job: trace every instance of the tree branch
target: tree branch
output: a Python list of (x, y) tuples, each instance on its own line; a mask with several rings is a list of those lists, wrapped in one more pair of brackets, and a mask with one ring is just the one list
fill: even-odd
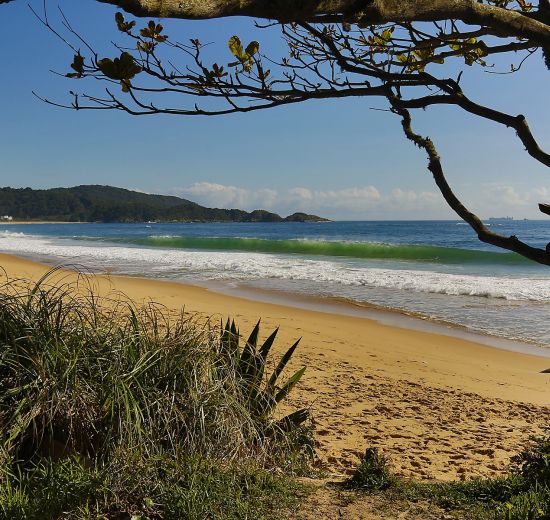
[(450, 104), (459, 106), (467, 112), (515, 129), (518, 137), (521, 141), (529, 154), (538, 161), (550, 168), (550, 154), (541, 149), (530, 129), (526, 118), (522, 114), (515, 116), (478, 104), (466, 97), (461, 90), (449, 94), (428, 96), (409, 100), (399, 99), (397, 102), (401, 108), (425, 108), (431, 105), (442, 104)]
[[(259, 53), (259, 43), (251, 42), (245, 49), (237, 35), (230, 38), (229, 49), (235, 60), (221, 65), (204, 61), (199, 39), (192, 39), (186, 44), (173, 41), (162, 33), (163, 28), (152, 21), (145, 28), (133, 30), (135, 22), (127, 22), (119, 12), (115, 18), (118, 29), (136, 41), (137, 51), (115, 44), (120, 57), (100, 59), (94, 52), (87, 60), (76, 50), (69, 78), (92, 78), (112, 84), (117, 90), (106, 89), (102, 95), (72, 93), (73, 103), (66, 108), (104, 110), (109, 108), (135, 115), (164, 114), (193, 116), (218, 115), (254, 111), (318, 99), (379, 96), (387, 99), (393, 112), (401, 117), (406, 137), (428, 153), (430, 171), (447, 204), (475, 230), (481, 241), (518, 253), (541, 264), (550, 265), (550, 243), (547, 251), (530, 246), (514, 236), (507, 237), (494, 233), (456, 197), (445, 178), (440, 159), (432, 141), (413, 132), (409, 110), (440, 104), (453, 104), (470, 113), (514, 129), (530, 155), (550, 168), (550, 155), (540, 148), (523, 115), (514, 116), (474, 102), (464, 94), (457, 79), (436, 76), (425, 71), (425, 65), (439, 63), (446, 57), (463, 59), (467, 65), (477, 64), (487, 66), (482, 58), (494, 52), (514, 52), (524, 49), (530, 56), (534, 52), (530, 42), (509, 40), (505, 45), (491, 46), (477, 37), (486, 34), (487, 26), (476, 32), (461, 32), (453, 19), (444, 29), (434, 23), (431, 31), (421, 24), (421, 30), (410, 23), (392, 23), (364, 29), (359, 25), (318, 25), (303, 21), (281, 26), (290, 53), (276, 61)], [(164, 66), (158, 53), (163, 47), (182, 52), (187, 62), (186, 66)], [(204, 105), (160, 106), (166, 94), (181, 95), (185, 99), (212, 99)], [(391, 0), (373, 0), (373, 5), (391, 5)], [(204, 8), (217, 4), (214, 0), (199, 3)], [(467, 0), (456, 0), (456, 5), (467, 3), (475, 10)], [(255, 3), (241, 0), (244, 7)], [(46, 15), (41, 21), (50, 28)], [(498, 12), (515, 13), (498, 7)], [(263, 66), (267, 60), (273, 71)], [(433, 4), (441, 4), (443, 0), (434, 0)], [(415, 3), (426, 6), (424, 0)], [(116, 94), (122, 86), (122, 94)]]
[(452, 20), (460, 20), (467, 24), (486, 26), (502, 36), (525, 38), (541, 44), (550, 42), (550, 27), (546, 13), (540, 12), (531, 14), (490, 5), (473, 0), (305, 0), (298, 2), (290, 0), (96, 0), (101, 2), (115, 5), (137, 16), (151, 17), (200, 19), (236, 16), (245, 16), (278, 20), (282, 22), (319, 22), (352, 21), (365, 25), (382, 24), (392, 22), (416, 22)]
[(388, 96), (393, 111), (401, 117), (403, 130), (407, 138), (419, 147), (425, 150), (429, 159), (428, 169), (432, 174), (437, 185), (446, 202), (457, 214), (461, 218), (473, 228), (481, 241), (505, 249), (510, 250), (541, 264), (550, 265), (550, 255), (547, 251), (533, 247), (521, 241), (514, 235), (507, 237), (493, 232), (486, 227), (478, 216), (466, 208), (453, 192), (446, 179), (439, 155), (432, 140), (415, 133), (412, 128), (412, 121), (409, 111), (403, 108), (398, 97), (394, 95)]

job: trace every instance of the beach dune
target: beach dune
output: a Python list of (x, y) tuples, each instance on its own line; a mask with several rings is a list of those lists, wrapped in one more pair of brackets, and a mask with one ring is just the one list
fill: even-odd
[[(338, 475), (349, 473), (367, 447), (376, 446), (389, 456), (394, 470), (401, 475), (425, 479), (447, 480), (501, 475), (508, 469), (511, 457), (527, 442), (530, 435), (540, 433), (550, 418), (550, 375), (540, 372), (550, 366), (550, 358), (503, 350), (455, 337), (386, 325), (366, 318), (334, 314), (257, 301), (221, 294), (199, 287), (177, 283), (138, 278), (98, 275), (94, 281), (98, 293), (104, 296), (119, 291), (137, 303), (157, 302), (169, 309), (197, 313), (217, 321), (231, 316), (245, 335), (261, 317), (263, 335), (280, 326), (277, 348), (282, 350), (298, 338), (302, 339), (294, 360), (295, 366), (306, 365), (307, 371), (288, 406), (311, 406), (320, 462), (331, 472)], [(9, 255), (0, 255), (0, 264), (9, 278), (39, 279), (51, 267)], [(61, 278), (71, 280), (77, 275), (66, 271)]]

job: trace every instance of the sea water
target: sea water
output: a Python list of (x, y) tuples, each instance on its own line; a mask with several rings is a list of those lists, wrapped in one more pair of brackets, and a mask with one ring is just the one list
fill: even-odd
[[(280, 293), (341, 300), (399, 310), (463, 327), (476, 332), (528, 342), (550, 348), (550, 267), (541, 266), (519, 256), (479, 242), (473, 231), (461, 221), (362, 222), (291, 223), (81, 224), (0, 225), (0, 251), (25, 256), (53, 264), (69, 264), (99, 272), (108, 272), (204, 284), (215, 283), (218, 288), (261, 289)], [(550, 221), (520, 221), (502, 220), (489, 223), (495, 231), (504, 235), (516, 235), (530, 244), (544, 248), (550, 239)]]

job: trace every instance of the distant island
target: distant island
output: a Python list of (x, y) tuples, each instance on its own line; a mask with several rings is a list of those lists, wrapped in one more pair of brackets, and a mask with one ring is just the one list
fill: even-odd
[(208, 208), (180, 197), (148, 194), (110, 186), (94, 185), (82, 185), (70, 188), (57, 188), (42, 190), (27, 188), (16, 189), (8, 187), (0, 188), (0, 213), (2, 220), (7, 221), (94, 222), (117, 223), (154, 222), (303, 222), (323, 222), (329, 220), (318, 216), (298, 212), (284, 218), (277, 214), (260, 209), (249, 212), (238, 209), (230, 209)]

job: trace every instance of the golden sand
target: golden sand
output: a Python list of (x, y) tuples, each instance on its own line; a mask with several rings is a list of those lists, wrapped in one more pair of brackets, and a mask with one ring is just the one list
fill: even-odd
[[(169, 308), (201, 313), (218, 319), (232, 316), (245, 334), (261, 317), (263, 335), (280, 325), (280, 333), (277, 345), (280, 352), (297, 338), (303, 337), (295, 356), (294, 366), (307, 365), (307, 371), (293, 398), (292, 406), (311, 405), (320, 458), (333, 473), (342, 474), (349, 472), (367, 446), (377, 446), (391, 458), (393, 467), (399, 474), (446, 480), (498, 475), (506, 471), (512, 456), (550, 419), (550, 374), (541, 374), (542, 370), (550, 367), (550, 358), (503, 350), (454, 337), (384, 325), (370, 319), (315, 311), (239, 298), (184, 284), (145, 279), (102, 275), (96, 281), (98, 293), (105, 295), (114, 290), (122, 292), (137, 303), (155, 301)], [(0, 265), (10, 277), (39, 279), (50, 267), (8, 255), (0, 255)]]

